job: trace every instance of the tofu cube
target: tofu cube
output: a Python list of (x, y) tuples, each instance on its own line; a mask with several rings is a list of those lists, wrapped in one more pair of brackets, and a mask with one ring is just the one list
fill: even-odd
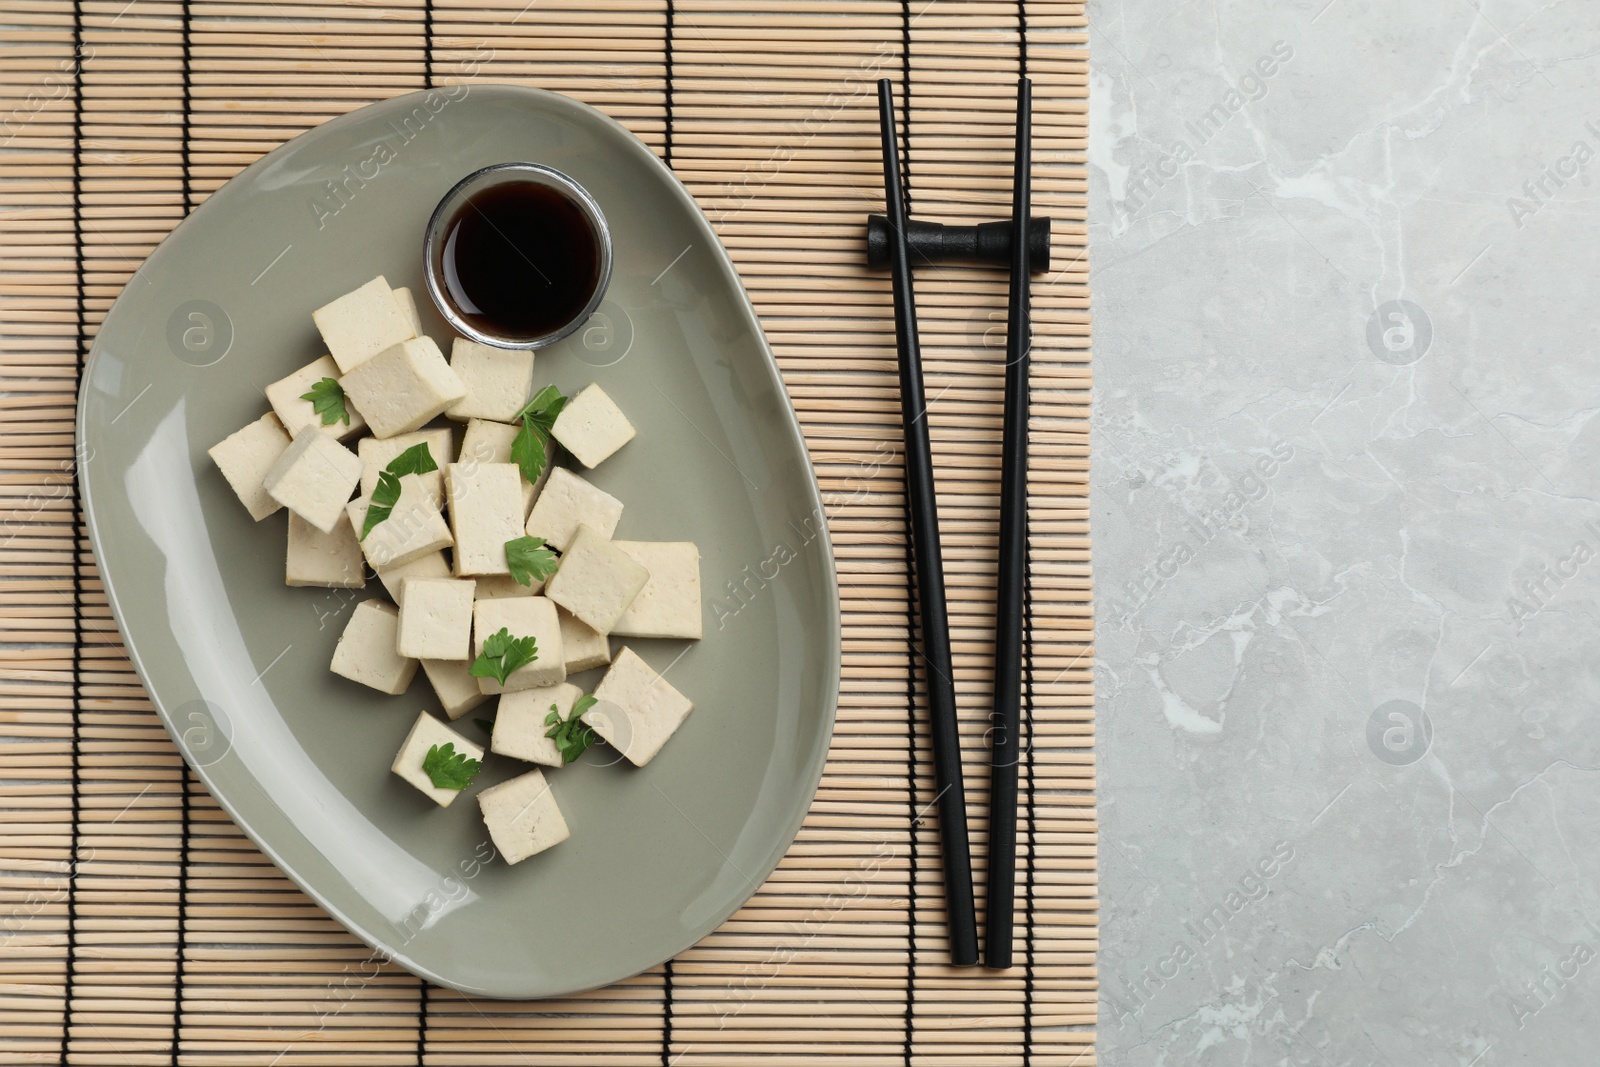
[[(511, 463), (511, 445), (518, 432), (518, 426), (481, 419), (469, 419), (466, 426), (459, 461), (466, 464)], [(544, 485), (550, 474), (554, 448), (553, 442), (546, 441), (545, 464), (536, 483), (521, 479), (524, 520), (532, 507), (536, 494)]]
[(425, 760), (434, 746), (454, 745), (453, 751), (481, 762), (485, 750), (423, 710), (407, 735), (391, 766), (392, 771), (443, 807), (449, 807), (463, 790), (435, 786), (431, 778), (423, 768)]
[(527, 586), (521, 585), (507, 573), (506, 575), (476, 576), (476, 599), (499, 599), (509, 597), (525, 597), (535, 595), (541, 591), (545, 583), (542, 579)]
[(470, 675), (468, 662), (449, 660), (422, 660), (421, 665), (448, 718), (455, 721), (490, 698), (487, 694), (483, 693), (478, 684), (478, 679)]
[(363, 588), (366, 581), (366, 565), (360, 544), (348, 522), (338, 522), (331, 533), (324, 533), (291, 512), (288, 524), (286, 567), (286, 584), (291, 587), (317, 587), (355, 589)]
[(478, 794), (480, 809), (496, 850), (508, 864), (516, 864), (567, 839), (570, 831), (542, 772), (538, 768), (484, 790)]
[[(450, 546), (452, 542), (449, 527), (418, 474), (400, 477), (401, 495), (388, 517), (375, 525), (360, 543), (369, 562), (377, 572), (394, 568)], [(370, 497), (363, 497), (349, 503), (347, 508), (348, 520), (359, 538), (370, 506)]]
[(406, 563), (389, 566), (377, 571), (378, 576), (391, 597), (397, 605), (402, 605), (404, 581), (408, 577), (431, 578), (448, 578), (452, 576), (450, 566), (441, 550), (414, 558)]
[(493, 347), (458, 337), (452, 343), (450, 366), (466, 389), (466, 395), (446, 412), (450, 418), (460, 420), (478, 418), (510, 423), (532, 396), (534, 352), (530, 350), (510, 350)]
[(366, 421), (353, 402), (346, 398), (345, 408), (349, 418), (348, 426), (342, 421), (324, 425), (321, 415), (316, 414), (312, 401), (301, 398), (324, 378), (338, 379), (340, 374), (337, 366), (330, 356), (322, 356), (311, 364), (266, 387), (265, 394), (281, 423), (290, 434), (296, 434), (302, 426), (313, 425), (337, 440), (343, 440), (365, 429)]
[(563, 644), (555, 606), (548, 598), (536, 597), (479, 600), (474, 603), (473, 656), (481, 655), (487, 637), (504, 628), (515, 638), (531, 637), (535, 639), (538, 657), (509, 676), (503, 689), (494, 678), (479, 678), (479, 685), (483, 692), (492, 694), (554, 685), (566, 679)]
[(558, 620), (562, 635), (566, 670), (569, 675), (610, 663), (611, 654), (608, 636), (599, 633), (564, 610), (558, 609)]
[(546, 736), (551, 727), (545, 722), (553, 708), (563, 721), (569, 718), (576, 701), (583, 691), (570, 683), (562, 682), (554, 686), (523, 690), (505, 694), (499, 699), (490, 746), (492, 752), (535, 763), (553, 767), (564, 766), (564, 761), (553, 739)]
[(474, 584), (470, 581), (412, 577), (404, 580), (396, 648), (402, 656), (428, 660), (470, 660)]
[(313, 320), (341, 373), (347, 373), (384, 350), (416, 336), (416, 331), (408, 313), (385, 279), (381, 276), (314, 311)]
[(391, 695), (402, 695), (409, 687), (417, 668), (417, 661), (400, 656), (396, 649), (398, 610), (383, 600), (369, 599), (357, 605), (336, 646), (331, 666), (333, 673)]
[(451, 523), (455, 546), (453, 561), (457, 575), (509, 574), (505, 544), (523, 536), (519, 469), (510, 463), (473, 465), (454, 463), (447, 470), (447, 490)]
[(611, 634), (632, 637), (700, 639), (702, 635), (702, 610), (698, 548), (693, 542), (652, 542), (613, 540), (613, 546), (649, 571), (649, 579), (612, 628)]
[(225, 438), (207, 452), (253, 519), (258, 521), (274, 513), (283, 505), (270, 495), (263, 486), (264, 479), (292, 441), (275, 414), (270, 412)]
[(585, 714), (584, 721), (635, 765), (642, 767), (652, 759), (693, 709), (693, 704), (628, 647), (622, 647), (614, 663), (594, 691), (597, 703)]
[(359, 493), (369, 497), (378, 482), (381, 473), (395, 458), (408, 449), (420, 443), (427, 443), (430, 455), (439, 470), (419, 475), (437, 505), (442, 507), (444, 499), (444, 470), (453, 461), (453, 443), (450, 429), (445, 427), (398, 435), (390, 438), (365, 437), (357, 442), (357, 451), (363, 466)]
[(587, 525), (603, 537), (609, 538), (619, 523), (623, 510), (623, 503), (565, 468), (550, 470), (546, 483), (534, 503), (525, 525), (526, 534), (541, 537), (553, 548), (564, 552), (571, 543), (580, 525)]
[(619, 550), (606, 538), (585, 525), (581, 525), (569, 548), (562, 557), (558, 571), (547, 583), (545, 595), (580, 620), (601, 634), (608, 634), (648, 581), (649, 573), (646, 568)]
[(587, 468), (595, 468), (635, 436), (636, 430), (609, 396), (596, 384), (591, 384), (570, 400), (557, 417), (552, 428), (552, 436)]
[(347, 372), (341, 382), (347, 394), (363, 413), (375, 437), (386, 438), (416, 430), (444, 411), (465, 395), (465, 389), (432, 340), (426, 336), (400, 342), (377, 353)]
[(424, 335), (421, 318), (414, 294), (408, 287), (393, 287), (392, 292), (393, 296), (410, 326), (412, 331), (410, 336), (415, 337)]
[(265, 476), (262, 484), (271, 497), (324, 533), (331, 533), (344, 514), (345, 506), (360, 480), (361, 462), (355, 454), (313, 426), (302, 427)]

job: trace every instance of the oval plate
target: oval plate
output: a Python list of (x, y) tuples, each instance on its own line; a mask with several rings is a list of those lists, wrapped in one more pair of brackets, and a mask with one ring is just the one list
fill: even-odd
[[(757, 890), (797, 834), (820, 777), (833, 723), (841, 661), (838, 591), (822, 505), (799, 427), (753, 310), (724, 249), (687, 192), (648, 148), (611, 119), (566, 97), (519, 87), (474, 85), (395, 98), (333, 120), (266, 155), (209, 198), (148, 258), (109, 313), (90, 354), (78, 410), (80, 473), (90, 538), (128, 650), (169, 732), (230, 816), (321, 906), (385, 957), (430, 981), (482, 996), (541, 997), (605, 985), (669, 959), (718, 926)], [(404, 697), (388, 697), (330, 674), (332, 648), (356, 601), (377, 593), (284, 587), (285, 512), (254, 524), (206, 455), (208, 447), (268, 410), (261, 388), (324, 354), (310, 311), (380, 273), (427, 301), (421, 275), (421, 238), (432, 207), (461, 175), (507, 159), (543, 162), (569, 173), (597, 197), (615, 236), (615, 272), (606, 301), (586, 329), (536, 356), (536, 379), (570, 392), (597, 380), (631, 417), (640, 436), (591, 475), (627, 505), (619, 536), (699, 543), (707, 624), (703, 642), (629, 641), (697, 707), (648, 767), (621, 766), (603, 745), (550, 776), (572, 838), (514, 868), (494, 859), (473, 793), (527, 767), (496, 756), (456, 804), (442, 810), (387, 769), (419, 708), (440, 709), (422, 672)], [(440, 341), (451, 336), (431, 306), (423, 306), (425, 330)], [(486, 741), (469, 712), (457, 728)]]

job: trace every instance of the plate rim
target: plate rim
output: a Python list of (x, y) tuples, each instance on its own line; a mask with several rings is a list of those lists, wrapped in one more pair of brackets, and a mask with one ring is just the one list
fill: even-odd
[[(214, 787), (207, 766), (198, 765), (182, 743), (170, 709), (149, 682), (143, 658), (125, 620), (114, 579), (102, 566), (102, 538), (86, 463), (76, 462), (86, 446), (85, 400), (95, 366), (102, 354), (104, 327), (145, 272), (183, 228), (211, 208), (219, 192), (236, 182), (247, 180), (304, 138), (357, 122), (365, 112), (440, 92), (439, 87), (408, 92), (365, 104), (301, 132), (261, 156), (232, 177), (181, 219), (142, 261), (106, 312), (80, 370), (74, 419), (75, 477), (91, 552), (121, 641), (145, 692), (187, 769), (193, 771), (216, 802), (276, 868), (346, 931), (391, 962), (426, 982), (470, 995), (502, 999), (546, 999), (610, 986), (674, 959), (716, 930), (758, 893), (789, 852), (813, 806), (831, 748), (842, 682), (842, 601), (830, 526), (823, 520), (818, 541), (831, 611), (827, 611), (821, 739), (827, 740), (807, 762), (805, 800), (784, 830), (782, 843), (749, 892), (711, 918), (688, 929), (688, 936), (668, 955), (597, 985), (585, 982), (546, 989), (488, 987), (437, 972), (356, 922), (298, 873)], [(631, 130), (601, 110), (565, 94), (513, 83), (488, 82), (472, 86), (471, 93), (520, 99), (518, 105), (567, 110), (581, 122), (607, 127), (660, 178), (713, 250), (717, 267), (742, 297), (738, 308), (758, 343), (760, 361), (774, 383), (789, 415), (781, 431), (805, 461), (804, 496), (825, 521), (828, 514), (798, 413), (750, 296), (727, 250), (696, 200), (669, 166)]]

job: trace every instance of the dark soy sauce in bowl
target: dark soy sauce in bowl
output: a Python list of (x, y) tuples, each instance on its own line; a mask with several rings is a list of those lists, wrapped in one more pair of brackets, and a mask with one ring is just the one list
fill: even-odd
[(604, 237), (581, 205), (563, 190), (535, 181), (511, 178), (472, 191), (457, 205), (436, 235), (434, 271), (440, 294), (462, 322), (488, 338), (510, 345), (528, 345), (558, 336), (588, 309), (603, 281)]

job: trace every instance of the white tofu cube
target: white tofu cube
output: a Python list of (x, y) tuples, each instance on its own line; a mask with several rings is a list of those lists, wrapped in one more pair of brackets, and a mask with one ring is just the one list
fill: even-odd
[[(467, 464), (512, 463), (511, 447), (519, 428), (515, 425), (480, 419), (470, 419), (467, 423), (460, 452), (459, 462)], [(554, 448), (553, 442), (547, 442), (545, 448), (545, 464), (537, 481), (531, 484), (525, 479), (521, 480), (523, 499), (523, 518), (530, 511), (537, 493), (544, 485), (551, 471)]]
[(416, 337), (424, 334), (421, 318), (414, 294), (408, 287), (394, 287), (392, 291), (393, 296), (410, 326), (412, 331), (411, 336)]
[(274, 513), (283, 505), (266, 492), (263, 480), (292, 442), (276, 415), (270, 412), (225, 438), (207, 452), (253, 519), (258, 521)]
[(611, 659), (610, 645), (607, 636), (596, 631), (564, 610), (558, 609), (558, 620), (562, 635), (566, 670), (569, 675), (610, 663)]
[(635, 436), (636, 430), (609, 396), (596, 384), (591, 384), (570, 400), (557, 417), (552, 428), (552, 436), (587, 468), (595, 468)]
[(508, 864), (516, 864), (565, 840), (571, 834), (542, 771), (536, 768), (524, 774), (484, 790), (478, 794), (480, 809), (496, 850)]
[(522, 585), (508, 574), (504, 575), (480, 576), (475, 577), (476, 587), (476, 599), (499, 599), (509, 597), (524, 597), (533, 596), (540, 592), (545, 584), (543, 580), (538, 580), (527, 586)]
[(478, 684), (478, 679), (470, 675), (468, 663), (464, 661), (444, 660), (422, 660), (421, 665), (446, 714), (453, 722), (489, 699), (488, 694), (483, 693)]
[(336, 646), (331, 666), (334, 673), (392, 695), (402, 695), (411, 683), (418, 665), (416, 660), (400, 656), (396, 650), (398, 610), (383, 600), (369, 599), (357, 605)]
[(439, 470), (419, 475), (437, 505), (442, 507), (444, 499), (444, 469), (453, 461), (453, 443), (450, 428), (445, 427), (418, 431), (387, 438), (364, 437), (357, 442), (357, 451), (363, 466), (359, 493), (369, 497), (378, 482), (381, 473), (397, 456), (418, 444), (427, 443), (430, 456)]
[(444, 411), (465, 395), (465, 390), (434, 342), (427, 336), (403, 341), (379, 352), (347, 372), (341, 382), (347, 394), (362, 412), (376, 437), (386, 438), (416, 430)]
[(486, 638), (505, 628), (513, 638), (534, 637), (538, 658), (510, 674), (503, 688), (494, 678), (479, 678), (480, 689), (491, 694), (555, 685), (565, 680), (566, 675), (563, 644), (555, 604), (543, 597), (482, 600), (474, 602), (473, 656), (482, 654)]
[(265, 476), (263, 484), (269, 495), (322, 532), (330, 533), (343, 516), (345, 507), (360, 479), (361, 462), (355, 454), (315, 427), (308, 426), (302, 428)]
[(447, 470), (447, 490), (451, 523), (455, 546), (453, 564), (458, 575), (509, 574), (505, 544), (523, 536), (519, 469), (513, 464), (484, 464), (474, 466), (455, 462)]
[(450, 566), (442, 551), (435, 551), (400, 564), (389, 566), (377, 571), (379, 578), (395, 603), (400, 606), (403, 602), (403, 590), (404, 580), (409, 577), (430, 578), (448, 578), (452, 576)]
[(463, 790), (436, 786), (423, 767), (429, 753), (435, 746), (453, 745), (453, 752), (481, 762), (485, 750), (425, 711), (420, 715), (407, 735), (391, 766), (392, 771), (443, 807), (448, 807)]
[(314, 425), (333, 438), (343, 440), (365, 429), (366, 421), (353, 402), (346, 398), (345, 409), (349, 417), (348, 426), (343, 420), (324, 425), (322, 417), (316, 413), (312, 402), (302, 397), (325, 378), (339, 379), (338, 365), (328, 355), (323, 357), (265, 388), (266, 397), (286, 430), (291, 434), (297, 433), (304, 425)]
[(693, 542), (653, 542), (614, 540), (612, 545), (648, 570), (650, 578), (612, 628), (611, 633), (618, 636), (697, 639), (702, 637), (702, 610), (698, 548)]
[(614, 664), (593, 692), (597, 702), (583, 717), (603, 738), (637, 766), (644, 766), (652, 759), (693, 709), (693, 704), (627, 646), (618, 651)]
[(607, 635), (649, 579), (649, 572), (588, 526), (580, 526), (556, 573), (547, 583), (546, 596), (599, 633)]
[[(360, 543), (369, 563), (378, 571), (394, 568), (451, 546), (452, 540), (448, 526), (418, 474), (400, 477), (401, 495), (388, 517), (377, 523)], [(370, 497), (363, 497), (349, 503), (347, 508), (348, 520), (359, 538), (370, 506)]]
[(492, 752), (535, 763), (553, 767), (564, 766), (564, 761), (553, 739), (545, 736), (552, 727), (545, 722), (552, 710), (558, 711), (561, 720), (569, 718), (575, 703), (583, 691), (570, 683), (563, 682), (556, 685), (507, 693), (499, 698), (490, 746)]
[(288, 524), (286, 564), (286, 584), (291, 587), (363, 588), (366, 580), (366, 566), (361, 547), (348, 523), (339, 521), (331, 533), (324, 533), (291, 512)]
[(342, 373), (347, 373), (380, 352), (415, 336), (416, 332), (408, 314), (385, 279), (381, 276), (314, 311), (312, 317), (331, 355)]
[(405, 579), (399, 615), (397, 649), (402, 656), (428, 660), (470, 660), (474, 584), (469, 580), (416, 578)]
[(586, 525), (605, 538), (609, 538), (619, 523), (624, 507), (621, 501), (599, 489), (578, 475), (562, 467), (549, 472), (545, 486), (536, 499), (525, 526), (528, 535), (543, 538), (551, 547), (564, 551), (574, 538), (580, 525)]
[(460, 420), (475, 418), (494, 420), (505, 423), (513, 419), (532, 396), (534, 352), (530, 350), (510, 350), (493, 347), (458, 337), (453, 340), (450, 365), (466, 389), (466, 395), (446, 412), (450, 418)]

